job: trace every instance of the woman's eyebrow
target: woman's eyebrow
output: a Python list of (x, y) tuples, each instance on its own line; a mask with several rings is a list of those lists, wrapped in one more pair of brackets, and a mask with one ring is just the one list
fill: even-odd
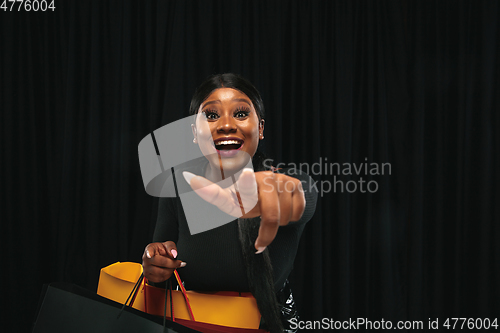
[[(243, 102), (251, 106), (251, 104), (247, 99), (243, 98), (234, 98), (236, 99), (232, 99), (231, 102)], [(215, 100), (207, 102), (201, 106), (204, 108), (208, 105), (215, 104), (221, 104), (221, 101), (219, 100)]]
[(215, 101), (210, 101), (205, 103), (205, 104), (202, 105), (202, 108), (206, 107), (207, 105), (214, 104), (221, 104), (221, 101), (219, 100), (213, 100)]
[(238, 102), (243, 102), (249, 105), (250, 107), (251, 105), (251, 104), (247, 99), (241, 98), (237, 98), (239, 99), (234, 99), (231, 101)]

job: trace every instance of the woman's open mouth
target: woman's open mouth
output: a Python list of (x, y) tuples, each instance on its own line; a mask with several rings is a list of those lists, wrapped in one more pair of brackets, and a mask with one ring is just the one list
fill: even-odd
[(240, 139), (234, 138), (224, 138), (220, 139), (214, 140), (214, 145), (219, 155), (223, 156), (224, 157), (231, 157), (235, 155), (242, 147), (244, 143), (244, 141)]

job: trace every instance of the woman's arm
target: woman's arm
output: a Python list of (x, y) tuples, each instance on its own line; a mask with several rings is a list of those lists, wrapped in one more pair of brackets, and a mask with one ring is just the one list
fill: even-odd
[(177, 212), (177, 204), (178, 198), (161, 198), (159, 199), (157, 220), (153, 237), (153, 242), (159, 242), (172, 241), (177, 244), (178, 238), (179, 228)]
[(154, 242), (147, 245), (143, 254), (142, 261), (144, 275), (149, 281), (157, 283), (165, 281), (170, 278), (176, 268), (184, 267), (186, 263), (176, 259), (177, 255), (176, 243), (178, 238), (178, 222), (175, 198), (160, 198), (159, 203), (158, 216), (153, 239)]
[[(223, 188), (207, 179), (188, 172), (183, 173), (184, 177), (193, 190), (202, 198), (228, 214), (243, 218), (252, 218), (260, 216), (260, 224), (258, 236), (255, 242), (256, 253), (261, 253), (275, 238), (279, 227), (287, 225), (291, 222), (302, 221), (302, 216), (306, 221), (311, 217), (315, 207), (317, 192), (309, 190), (312, 179), (298, 170), (295, 176), (300, 178), (292, 177), (283, 173), (274, 173), (270, 171), (255, 172), (251, 169), (244, 169), (235, 184), (227, 188)], [(243, 202), (243, 208), (246, 202), (257, 202), (253, 208), (241, 216)], [(303, 188), (303, 184), (299, 178), (303, 179), (308, 188), (309, 203), (307, 202)]]

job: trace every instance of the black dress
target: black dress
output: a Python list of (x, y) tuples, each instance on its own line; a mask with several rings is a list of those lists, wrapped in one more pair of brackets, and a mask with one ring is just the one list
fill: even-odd
[[(178, 259), (188, 264), (179, 270), (179, 274), (184, 282), (186, 289), (201, 291), (230, 291), (249, 292), (249, 287), (243, 255), (238, 236), (238, 219), (221, 226), (198, 234), (191, 235), (181, 203), (180, 198), (160, 198), (158, 216), (153, 241), (158, 242), (172, 241), (176, 243), (178, 255)], [(275, 288), (277, 292), (278, 300), (283, 306), (282, 315), (284, 323), (293, 316), (297, 315), (287, 279), (292, 269), (299, 242), (303, 229), (314, 213), (317, 199), (317, 192), (310, 177), (296, 169), (288, 169), (277, 171), (298, 179), (302, 182), (306, 200), (306, 205), (304, 213), (300, 220), (279, 228), (276, 238), (268, 247), (274, 276)], [(184, 177), (176, 177), (176, 182), (185, 182)]]

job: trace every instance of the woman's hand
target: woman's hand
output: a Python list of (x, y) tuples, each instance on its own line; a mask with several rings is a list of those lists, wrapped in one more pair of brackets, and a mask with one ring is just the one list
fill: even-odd
[(142, 263), (144, 275), (149, 281), (156, 283), (162, 282), (168, 280), (171, 276), (176, 268), (184, 267), (186, 263), (180, 260), (176, 260), (177, 254), (176, 244), (170, 240), (166, 242), (162, 243), (157, 242), (148, 244), (145, 249), (142, 259), (144, 259)]
[[(184, 176), (194, 191), (206, 201), (216, 206), (223, 211), (235, 217), (250, 218), (261, 216), (261, 224), (255, 246), (257, 253), (261, 253), (274, 239), (280, 226), (286, 225), (292, 221), (299, 221), (304, 211), (306, 202), (301, 183), (298, 179), (282, 174), (269, 171), (255, 172), (251, 169), (244, 169), (235, 185), (226, 188), (222, 188), (203, 177), (184, 172)], [(243, 207), (248, 207), (247, 203), (253, 203), (248, 213)]]

